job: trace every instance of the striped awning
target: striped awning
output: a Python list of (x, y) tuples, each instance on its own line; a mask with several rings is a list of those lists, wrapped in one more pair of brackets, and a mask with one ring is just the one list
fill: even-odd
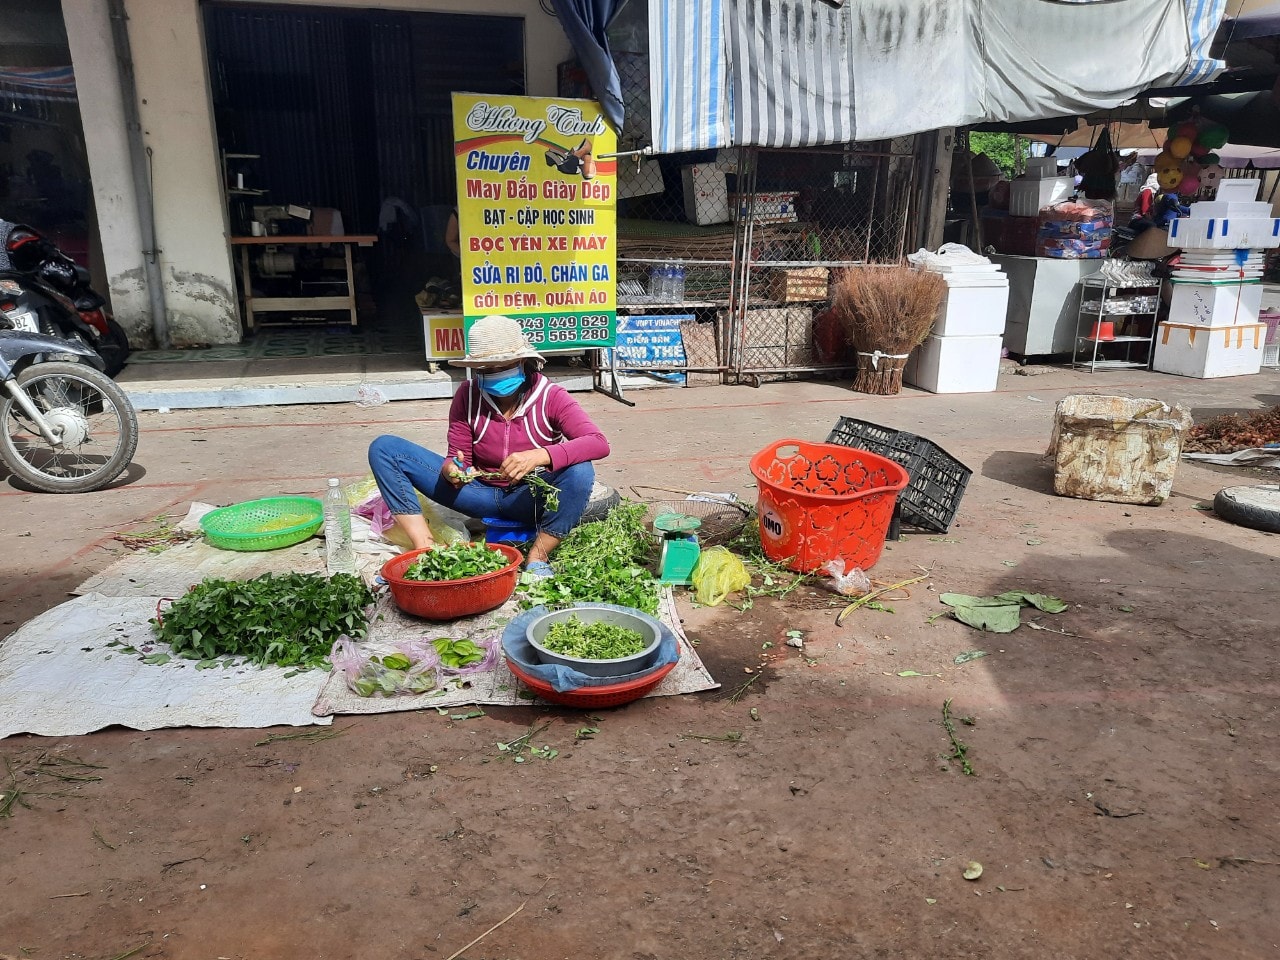
[(868, 0), (839, 4), (815, 0), (650, 0), (650, 90), (655, 152), (666, 153), (738, 145), (789, 147), (884, 139), (943, 127), (1077, 115), (1116, 107), (1150, 88), (1206, 82), (1224, 67), (1207, 53), (1228, 0)]

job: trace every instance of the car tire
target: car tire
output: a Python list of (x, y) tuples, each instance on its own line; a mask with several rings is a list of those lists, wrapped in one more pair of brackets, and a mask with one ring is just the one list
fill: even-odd
[(1234, 524), (1270, 533), (1280, 533), (1280, 484), (1265, 484), (1261, 485), (1244, 485), (1225, 488), (1214, 497), (1214, 510), (1218, 516)]

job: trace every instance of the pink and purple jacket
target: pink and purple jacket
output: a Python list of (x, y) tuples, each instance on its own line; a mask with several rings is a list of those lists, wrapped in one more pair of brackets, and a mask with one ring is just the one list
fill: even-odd
[[(464, 464), (480, 470), (496, 470), (510, 453), (546, 448), (551, 458), (550, 469), (556, 470), (578, 463), (603, 459), (611, 452), (607, 439), (581, 407), (562, 386), (552, 383), (540, 373), (534, 373), (532, 387), (508, 422), (493, 401), (481, 391), (476, 381), (463, 381), (453, 399), (449, 414), (447, 457), (459, 456)], [(505, 485), (499, 481), (488, 481), (496, 485)]]

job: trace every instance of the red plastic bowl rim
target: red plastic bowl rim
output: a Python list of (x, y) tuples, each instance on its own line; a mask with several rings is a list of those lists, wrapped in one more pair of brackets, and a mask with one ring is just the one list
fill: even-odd
[(667, 676), (677, 664), (678, 660), (660, 667), (644, 677), (609, 685), (581, 687), (570, 691), (555, 691), (552, 685), (529, 674), (510, 658), (506, 658), (507, 664), (512, 673), (533, 690), (541, 694), (549, 692), (558, 697), (591, 696), (609, 696), (631, 692), (651, 684), (655, 685)]
[(504, 544), (482, 544), (490, 549), (501, 553), (512, 561), (508, 565), (498, 570), (461, 579), (440, 581), (407, 579), (391, 572), (389, 568), (393, 565), (403, 563), (407, 568), (406, 557), (410, 563), (413, 557), (437, 549), (433, 547), (405, 552), (385, 562), (380, 571), (382, 577), (390, 583), (401, 586), (422, 587), (468, 584), (495, 578), (511, 572), (519, 567), (523, 561), (523, 555), (517, 550)]
[[(752, 457), (749, 467), (753, 475), (768, 487), (786, 494), (804, 497), (818, 497), (824, 500), (843, 502), (884, 493), (898, 494), (910, 483), (910, 475), (902, 465), (888, 458), (862, 449), (827, 443), (794, 439), (783, 439), (771, 443)], [(759, 462), (766, 456), (779, 460), (777, 450), (789, 446), (824, 447), (839, 451), (843, 454), (853, 453), (859, 462), (869, 457), (874, 466), (885, 469), (886, 474), (898, 475), (898, 480), (887, 485), (860, 490), (849, 494), (820, 494), (802, 490), (791, 490), (778, 484), (767, 476)]]

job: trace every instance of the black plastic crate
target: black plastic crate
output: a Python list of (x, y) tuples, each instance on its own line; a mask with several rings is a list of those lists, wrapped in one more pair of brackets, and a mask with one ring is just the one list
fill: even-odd
[(955, 517), (972, 471), (933, 442), (910, 433), (849, 417), (841, 417), (828, 436), (826, 442), (868, 451), (895, 461), (906, 468), (911, 481), (898, 497), (900, 516), (903, 522), (935, 532), (946, 533)]

